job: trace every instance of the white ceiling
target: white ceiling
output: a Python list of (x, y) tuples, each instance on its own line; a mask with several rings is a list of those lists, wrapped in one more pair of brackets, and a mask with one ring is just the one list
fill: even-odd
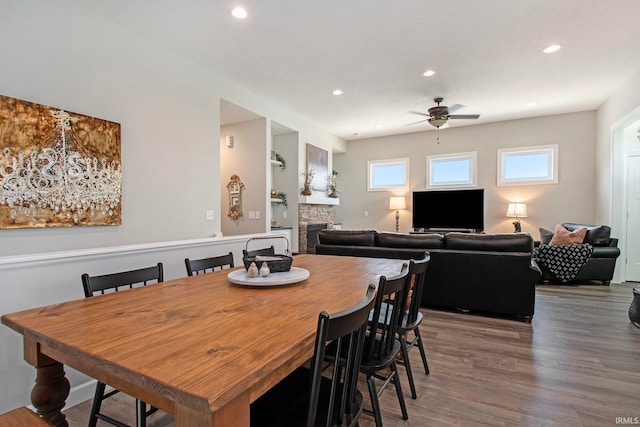
[[(405, 125), (421, 118), (407, 111), (427, 111), (436, 96), (445, 97), (444, 105), (464, 104), (455, 114), (481, 113), (480, 119), (450, 121), (451, 126), (457, 126), (560, 113), (595, 109), (640, 68), (640, 0), (308, 0), (245, 0), (241, 2), (250, 15), (241, 21), (231, 17), (230, 10), (239, 3), (221, 0), (109, 0), (76, 0), (81, 4), (210, 69), (256, 94), (304, 115), (345, 140), (434, 129), (427, 124)], [(543, 54), (541, 49), (553, 43), (561, 44), (563, 48), (555, 54)], [(435, 69), (436, 75), (429, 78), (421, 76), (426, 69)], [(337, 87), (345, 93), (337, 97), (330, 93)]]

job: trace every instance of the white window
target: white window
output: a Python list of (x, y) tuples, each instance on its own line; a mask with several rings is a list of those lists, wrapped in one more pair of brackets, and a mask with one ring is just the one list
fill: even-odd
[(409, 158), (398, 159), (373, 161), (368, 161), (368, 191), (381, 191), (409, 189)]
[(476, 171), (477, 157), (477, 152), (465, 152), (467, 153), (447, 154), (443, 155), (427, 156), (427, 188), (453, 187), (473, 187), (477, 186), (477, 175)]
[(515, 149), (498, 149), (498, 163), (497, 186), (511, 185), (550, 184), (556, 184), (558, 181), (557, 166), (558, 160), (558, 145), (548, 145), (544, 146), (523, 147)]

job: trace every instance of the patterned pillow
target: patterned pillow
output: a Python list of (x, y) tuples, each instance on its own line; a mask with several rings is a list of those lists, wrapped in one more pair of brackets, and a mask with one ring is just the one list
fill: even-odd
[(587, 232), (587, 227), (582, 227), (574, 231), (570, 231), (565, 228), (562, 225), (556, 224), (553, 237), (550, 242), (549, 245), (553, 246), (558, 245), (574, 245), (583, 243)]

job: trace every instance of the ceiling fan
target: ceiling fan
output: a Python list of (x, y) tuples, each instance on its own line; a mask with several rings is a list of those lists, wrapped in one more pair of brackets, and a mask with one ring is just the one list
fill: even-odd
[(438, 129), (446, 124), (449, 119), (475, 119), (479, 118), (480, 114), (466, 114), (458, 115), (450, 114), (465, 106), (459, 104), (455, 104), (450, 107), (439, 104), (444, 101), (442, 97), (437, 97), (433, 99), (437, 105), (428, 109), (428, 114), (411, 110), (410, 113), (421, 115), (427, 117), (426, 119), (411, 123), (409, 125), (415, 124), (427, 121), (430, 124)]

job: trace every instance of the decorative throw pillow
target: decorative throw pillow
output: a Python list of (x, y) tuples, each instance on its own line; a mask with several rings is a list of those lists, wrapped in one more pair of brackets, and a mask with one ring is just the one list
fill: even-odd
[(574, 231), (570, 231), (565, 228), (561, 224), (556, 224), (553, 237), (548, 245), (554, 246), (555, 245), (571, 245), (582, 244), (586, 235), (587, 231), (587, 227), (582, 227)]
[(539, 228), (540, 238), (540, 244), (543, 245), (549, 245), (552, 239), (554, 234), (553, 231), (543, 228)]

